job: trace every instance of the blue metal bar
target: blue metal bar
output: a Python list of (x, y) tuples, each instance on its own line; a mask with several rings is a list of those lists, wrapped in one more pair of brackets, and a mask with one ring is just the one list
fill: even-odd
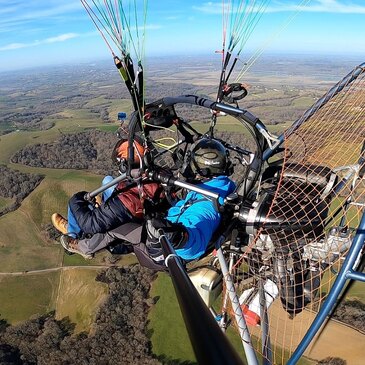
[(363, 214), (361, 221), (346, 258), (330, 291), (326, 299), (308, 331), (292, 355), (287, 364), (288, 365), (295, 365), (317, 333), (335, 304), (337, 299), (351, 275), (355, 277), (359, 276), (353, 272), (353, 267), (360, 253), (365, 241), (365, 214)]
[(356, 280), (360, 281), (365, 282), (365, 273), (356, 272), (351, 270), (351, 271), (347, 273), (347, 278), (349, 279)]

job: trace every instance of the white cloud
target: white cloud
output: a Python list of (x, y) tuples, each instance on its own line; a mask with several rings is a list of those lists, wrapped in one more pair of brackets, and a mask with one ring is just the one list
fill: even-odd
[(41, 40), (36, 40), (32, 42), (26, 43), (13, 43), (0, 47), (0, 51), (6, 51), (19, 49), (24, 48), (28, 48), (37, 46), (45, 44), (57, 43), (58, 42), (63, 42), (70, 39), (74, 38), (79, 37), (79, 35), (75, 33), (65, 33), (67, 34), (62, 34), (57, 36), (48, 38)]
[(74, 33), (67, 33), (55, 37), (51, 37), (44, 40), (44, 43), (49, 43), (62, 42), (66, 40), (78, 37), (78, 34)]
[[(148, 23), (145, 27), (146, 30), (155, 30), (163, 28), (162, 25), (156, 24), (149, 24), (148, 26)], [(143, 29), (143, 27), (140, 27), (140, 29)]]
[[(344, 14), (365, 14), (365, 5), (360, 5), (350, 1), (328, 0), (316, 0), (306, 1), (304, 0), (300, 1), (298, 0), (291, 4), (287, 4), (287, 2), (279, 1), (275, 1), (266, 8), (265, 12), (280, 12), (295, 11), (299, 10), (305, 12), (339, 13)], [(222, 14), (222, 2), (206, 2), (199, 6), (193, 6), (193, 9), (208, 14)]]
[(63, 0), (62, 2), (52, 0), (32, 2), (33, 1), (24, 2), (10, 1), (3, 5), (2, 5), (2, 0), (0, 0), (0, 32), (4, 32), (7, 29), (14, 31), (23, 29), (31, 23), (34, 24), (38, 24), (43, 21), (49, 22), (56, 19), (61, 20), (66, 20), (68, 16), (78, 14), (84, 11), (79, 1), (67, 1)]
[(164, 18), (167, 20), (173, 20), (171, 21), (175, 20), (178, 20), (182, 18), (179, 16), (168, 16)]
[(34, 3), (30, 2), (24, 2), (14, 3), (11, 7), (9, 3), (2, 7), (1, 12), (12, 13), (11, 19), (8, 20), (16, 21), (29, 19), (33, 19), (48, 18), (54, 16), (59, 16), (63, 14), (71, 13), (77, 11), (82, 11), (82, 5), (77, 1), (67, 1), (58, 2), (52, 1), (42, 1)]
[(266, 10), (269, 12), (288, 11), (293, 11), (298, 10), (305, 12), (316, 12), (329, 13), (352, 14), (356, 14), (365, 13), (365, 6), (356, 4), (354, 2), (334, 0), (313, 0), (308, 2), (308, 5), (297, 6), (300, 4), (294, 5), (288, 5), (281, 2), (277, 2), (277, 6), (270, 7)]
[(207, 3), (204, 3), (200, 6), (193, 6), (193, 9), (204, 13), (213, 14), (221, 14), (222, 12), (222, 4), (217, 2), (218, 3), (209, 2), (205, 2)]

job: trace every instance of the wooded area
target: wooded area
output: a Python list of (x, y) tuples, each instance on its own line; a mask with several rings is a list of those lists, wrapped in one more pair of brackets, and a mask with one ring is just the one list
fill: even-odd
[(87, 169), (102, 174), (111, 174), (115, 170), (111, 158), (112, 150), (118, 139), (114, 133), (97, 130), (92, 130), (73, 134), (63, 134), (55, 141), (51, 143), (29, 145), (17, 152), (10, 160), (14, 163), (19, 163), (30, 166), (37, 167), (67, 169)]
[[(55, 319), (53, 313), (35, 318), (14, 326), (8, 326), (5, 321), (0, 321), (0, 364), (4, 365), (17, 364), (31, 365), (88, 364), (134, 364), (157, 365), (162, 363), (152, 355), (150, 340), (148, 336), (147, 320), (148, 310), (154, 303), (154, 299), (149, 297), (150, 284), (154, 276), (152, 272), (136, 265), (128, 268), (111, 268), (101, 273), (96, 279), (109, 284), (109, 296), (99, 310), (91, 333), (81, 333), (76, 335), (73, 333), (74, 325), (66, 318), (59, 321)], [(177, 360), (169, 364), (181, 364)]]
[(21, 201), (33, 191), (36, 187), (42, 180), (44, 178), (40, 175), (22, 173), (20, 171), (11, 169), (5, 166), (0, 165), (0, 196), (7, 198), (13, 198), (15, 199), (13, 203), (0, 210), (0, 216), (5, 214), (16, 209), (20, 206)]

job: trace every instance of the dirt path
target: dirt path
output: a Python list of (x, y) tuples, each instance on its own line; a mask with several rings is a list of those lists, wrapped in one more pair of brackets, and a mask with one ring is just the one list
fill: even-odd
[[(331, 320), (326, 325), (322, 331), (316, 337), (305, 353), (305, 356), (315, 360), (321, 360), (330, 356), (335, 357), (339, 357), (347, 361), (347, 365), (365, 365), (365, 335), (360, 332), (337, 321)], [(293, 319), (289, 319), (287, 313), (282, 309), (280, 301), (276, 300), (271, 307), (269, 313), (271, 343), (287, 349), (292, 353), (300, 342), (314, 319), (315, 313), (308, 311), (304, 311), (298, 315)], [(261, 336), (258, 328), (253, 329), (249, 329), (258, 336)]]
[(324, 354), (328, 354), (325, 356), (335, 356), (346, 360), (348, 365), (363, 365), (365, 362), (365, 335), (341, 323), (333, 321), (329, 321), (322, 332), (318, 336), (316, 340), (308, 349), (306, 353), (308, 357), (317, 359), (322, 358)]
[(0, 276), (18, 276), (36, 274), (51, 272), (63, 270), (68, 270), (77, 268), (88, 269), (106, 269), (114, 265), (106, 266), (108, 265), (90, 265), (84, 266), (80, 265), (78, 266), (71, 266), (59, 267), (44, 269), (27, 271), (11, 272), (0, 272)]

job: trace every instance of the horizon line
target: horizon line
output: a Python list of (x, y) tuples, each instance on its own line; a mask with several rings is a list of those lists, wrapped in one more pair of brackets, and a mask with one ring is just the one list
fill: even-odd
[[(53, 67), (59, 68), (62, 67), (73, 67), (81, 65), (99, 64), (102, 62), (109, 62), (112, 66), (114, 63), (111, 57), (103, 56), (93, 60), (80, 59), (78, 60), (71, 60), (52, 64), (34, 65), (22, 68), (18, 67), (10, 68), (0, 68), (0, 73), (3, 74), (22, 71), (40, 71), (45, 69), (49, 69)], [(365, 63), (365, 53), (360, 52), (346, 53), (341, 53), (337, 52), (329, 53), (289, 51), (283, 51), (277, 50), (275, 51), (271, 51), (261, 56), (256, 62), (260, 62), (261, 59), (273, 56), (290, 57), (307, 57), (305, 58), (313, 57), (322, 59), (325, 58), (333, 57), (337, 59), (341, 57), (351, 59), (362, 56)], [(220, 56), (213, 52), (205, 52), (200, 54), (190, 54), (178, 53), (170, 54), (152, 55), (145, 57), (148, 64), (148, 60), (160, 59), (177, 58), (181, 59), (182, 55), (188, 59), (191, 59), (211, 57), (213, 62), (215, 60), (220, 63)]]

